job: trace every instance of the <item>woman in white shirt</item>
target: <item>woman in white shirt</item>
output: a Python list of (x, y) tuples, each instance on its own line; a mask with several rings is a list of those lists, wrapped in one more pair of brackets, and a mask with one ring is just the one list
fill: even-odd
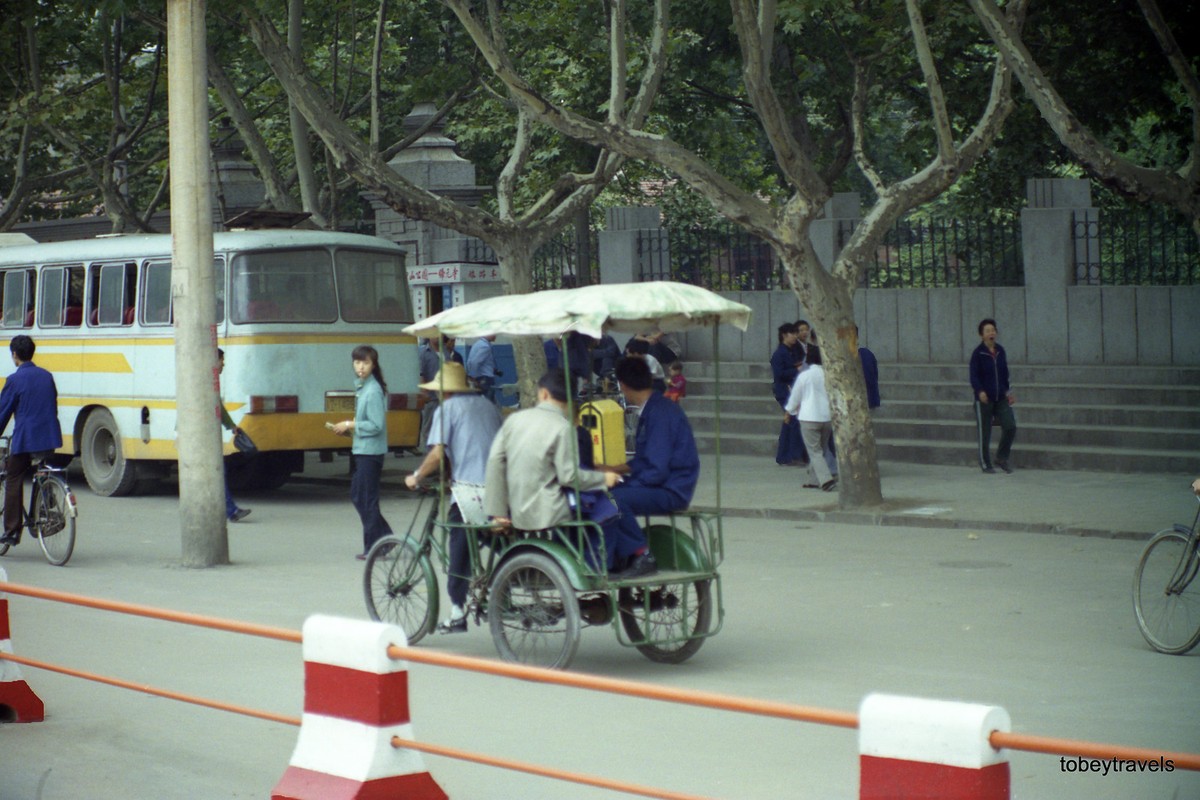
[[(799, 372), (793, 384), (785, 409), (785, 424), (793, 415), (799, 419), (802, 437), (809, 454), (819, 454), (824, 453), (832, 433), (831, 417), (820, 350), (814, 345), (810, 345), (807, 352), (807, 367)], [(808, 467), (810, 484), (817, 485), (824, 491), (832, 491), (838, 482), (823, 457), (810, 457)]]

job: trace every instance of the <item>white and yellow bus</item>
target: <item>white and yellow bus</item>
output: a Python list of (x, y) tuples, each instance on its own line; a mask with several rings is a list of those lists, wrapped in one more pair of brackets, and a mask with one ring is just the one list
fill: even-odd
[[(354, 380), (349, 353), (359, 343), (376, 346), (389, 390), (389, 443), (396, 448), (415, 447), (419, 435), (417, 341), (399, 332), (412, 318), (402, 247), (373, 236), (304, 230), (259, 230), (214, 234), (217, 338), (226, 355), (221, 396), (235, 423), (247, 432), (260, 452), (241, 472), (242, 482), (277, 487), (302, 468), (304, 452), (348, 450), (349, 440), (332, 434), (323, 425), (353, 416)], [(171, 242), (169, 235), (121, 235), (86, 240), (0, 245), (0, 301), (3, 335), (30, 334), (37, 346), (34, 362), (55, 374), (65, 453), (79, 457), (88, 485), (100, 495), (130, 494), (142, 478), (161, 477), (176, 460), (175, 356), (170, 286)]]

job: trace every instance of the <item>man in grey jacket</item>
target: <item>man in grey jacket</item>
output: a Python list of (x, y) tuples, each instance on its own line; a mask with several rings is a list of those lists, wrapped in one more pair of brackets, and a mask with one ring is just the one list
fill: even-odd
[(553, 370), (543, 375), (538, 384), (538, 404), (533, 408), (518, 412), (507, 419), (493, 442), (487, 464), (484, 508), (494, 523), (523, 530), (541, 530), (553, 527), (571, 518), (571, 511), (564, 489), (591, 491), (612, 487), (622, 479), (617, 473), (585, 469), (580, 466), (576, 433), (566, 415), (567, 395), (565, 379), (561, 371)]

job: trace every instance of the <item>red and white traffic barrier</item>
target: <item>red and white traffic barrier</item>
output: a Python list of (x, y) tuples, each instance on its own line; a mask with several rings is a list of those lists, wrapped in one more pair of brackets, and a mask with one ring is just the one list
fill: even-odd
[(409, 708), (407, 663), (388, 658), (387, 646), (408, 644), (401, 628), (381, 623), (316, 615), (306, 620), (302, 629), (305, 670), (305, 706), (298, 740), (288, 767), (272, 793), (272, 800), (371, 800), (402, 797), (408, 800), (446, 800), (447, 796), (424, 767), (420, 752), (392, 747), (392, 736), (413, 740)]
[(859, 711), (860, 800), (1007, 800), (1010, 796), (1010, 772), (1006, 752), (991, 747), (988, 736), (994, 731), (1010, 732), (1011, 724), (1008, 713), (1002, 707), (876, 694), (865, 697)]
[[(44, 720), (44, 704), (23, 679), (18, 665), (6, 659), (0, 659), (0, 721), (35, 722)], [(4, 593), (0, 591), (0, 651), (7, 653), (15, 653), (12, 645), (8, 609), (8, 601)], [(0, 566), (0, 581), (7, 582), (7, 572)]]

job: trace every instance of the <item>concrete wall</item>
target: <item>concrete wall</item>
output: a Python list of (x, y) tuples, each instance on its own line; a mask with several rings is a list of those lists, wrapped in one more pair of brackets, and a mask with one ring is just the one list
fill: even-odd
[[(1014, 363), (1091, 365), (1200, 366), (1200, 286), (1179, 287), (1071, 287), (1064, 289), (1064, 314), (1057, 319), (1029, 314), (1030, 289), (1024, 288), (918, 289), (860, 289), (855, 296), (855, 317), (862, 341), (881, 361), (902, 363), (961, 362), (978, 343), (977, 324), (987, 316), (997, 321), (1001, 342)], [(775, 330), (779, 324), (807, 317), (792, 292), (773, 292), (735, 292), (722, 294), (755, 309), (751, 326), (745, 334), (727, 327), (720, 332), (720, 350), (723, 360), (767, 361), (776, 343)], [(688, 359), (708, 359), (714, 353), (710, 330), (688, 333), (685, 344)], [(1050, 335), (1060, 339), (1054, 346), (1044, 340)], [(1054, 352), (1063, 354), (1059, 360), (1047, 360)]]
[[(1046, 179), (1027, 182), (1027, 206), (1020, 215), (1025, 286), (1012, 288), (858, 289), (854, 299), (854, 312), (861, 339), (883, 362), (916, 363), (962, 363), (978, 343), (977, 324), (984, 318), (996, 319), (1002, 342), (1013, 362), (1030, 364), (1200, 366), (1200, 286), (1156, 287), (1075, 285), (1077, 257), (1072, 220), (1096, 219), (1087, 180)], [(754, 319), (748, 332), (721, 331), (719, 347), (723, 359), (766, 361), (776, 344), (775, 330), (780, 323), (808, 317), (791, 291), (726, 293), (754, 309)], [(853, 221), (859, 212), (852, 196), (839, 197), (827, 207), (823, 226), (814, 227), (814, 245), (827, 265), (836, 257), (834, 232), (839, 221)], [(688, 358), (709, 358), (713, 351), (710, 333), (689, 334), (686, 344)]]

